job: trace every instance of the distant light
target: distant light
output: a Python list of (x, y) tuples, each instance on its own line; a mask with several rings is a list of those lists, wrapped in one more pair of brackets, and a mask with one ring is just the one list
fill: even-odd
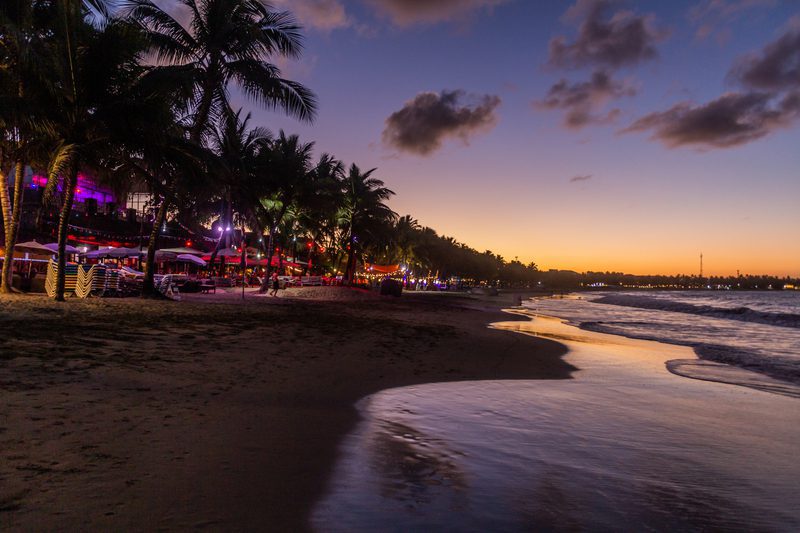
[(223, 228), (221, 226), (218, 228), (218, 232), (221, 232), (219, 233), (223, 232)]
[(228, 225), (225, 231), (231, 231), (231, 227), (229, 226)]

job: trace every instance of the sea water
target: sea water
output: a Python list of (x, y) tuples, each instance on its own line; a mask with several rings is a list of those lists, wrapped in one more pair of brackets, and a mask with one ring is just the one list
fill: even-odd
[(525, 307), (538, 313), (560, 317), (581, 328), (639, 338), (691, 346), (701, 359), (732, 365), (800, 385), (800, 291), (632, 291), (619, 293), (577, 293), (564, 297), (532, 299), (524, 303)]
[[(668, 371), (668, 362), (695, 360), (693, 347), (635, 339), (583, 329), (559, 319), (536, 315), (545, 311), (577, 322), (611, 322), (627, 306), (595, 301), (603, 295), (591, 295), (587, 298), (529, 303), (532, 322), (499, 322), (492, 327), (560, 340), (570, 348), (565, 360), (579, 368), (572, 379), (466, 382), (434, 384), (388, 390), (365, 398), (358, 406), (364, 421), (343, 442), (327, 495), (316, 505), (311, 524), (319, 531), (653, 531), (716, 530), (800, 531), (800, 400), (790, 394), (779, 394), (731, 384), (688, 379)], [(610, 315), (579, 314), (588, 306), (601, 306)], [(730, 339), (722, 335), (711, 344), (729, 347)], [(645, 329), (641, 315), (626, 326)], [(751, 305), (746, 307), (762, 313), (776, 311)], [(745, 326), (767, 324), (738, 320)], [(651, 308), (637, 307), (640, 312), (656, 312)], [(766, 350), (764, 357), (781, 355)], [(689, 294), (690, 305), (700, 303)]]

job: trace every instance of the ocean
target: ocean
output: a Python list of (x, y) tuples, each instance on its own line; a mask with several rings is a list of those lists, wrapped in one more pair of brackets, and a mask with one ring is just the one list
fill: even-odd
[[(800, 399), (793, 394), (798, 356), (797, 297), (790, 293), (627, 292), (586, 294), (525, 302), (523, 311), (532, 320), (495, 323), (491, 327), (558, 340), (569, 347), (564, 359), (578, 368), (572, 379), (438, 383), (387, 390), (363, 399), (358, 405), (363, 421), (343, 442), (328, 490), (313, 512), (312, 526), (320, 531), (800, 531)], [(685, 371), (692, 379), (669, 367), (702, 364), (702, 372)], [(697, 360), (695, 352), (715, 361)], [(741, 366), (718, 363), (723, 359)]]
[(558, 317), (584, 329), (674, 344), (691, 346), (701, 359), (732, 365), (800, 385), (800, 291), (632, 291), (618, 293), (600, 292), (578, 293), (559, 298), (538, 298), (524, 302), (524, 306), (534, 312)]

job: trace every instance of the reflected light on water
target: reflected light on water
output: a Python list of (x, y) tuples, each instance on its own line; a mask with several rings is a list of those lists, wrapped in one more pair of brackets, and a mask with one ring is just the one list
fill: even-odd
[(800, 530), (800, 511), (796, 504), (800, 468), (796, 460), (800, 423), (799, 400), (745, 388), (682, 378), (665, 370), (666, 360), (694, 358), (691, 349), (579, 330), (556, 320), (536, 319), (529, 323), (498, 323), (493, 326), (564, 339), (570, 350), (566, 360), (581, 369), (572, 380), (457, 382), (387, 390), (361, 401), (362, 425), (344, 442), (328, 495), (317, 505), (312, 522), (318, 530), (518, 530), (723, 529)]

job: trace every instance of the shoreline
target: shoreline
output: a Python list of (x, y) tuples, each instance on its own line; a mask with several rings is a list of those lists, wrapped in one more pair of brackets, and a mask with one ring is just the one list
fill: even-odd
[[(649, 341), (690, 348), (694, 357), (677, 359), (665, 363), (667, 370), (674, 374), (685, 378), (745, 387), (791, 397), (800, 398), (800, 382), (791, 376), (779, 373), (769, 366), (763, 367), (759, 370), (751, 370), (746, 363), (731, 361), (729, 357), (720, 357), (706, 345), (701, 343), (662, 338), (657, 335), (643, 333), (607, 331), (602, 322), (580, 322), (537, 311), (531, 307), (526, 307), (520, 313), (531, 317), (540, 316), (554, 318), (583, 331), (617, 336), (629, 339)], [(725, 346), (726, 353), (748, 353), (732, 346)]]
[[(739, 386), (688, 379), (668, 371), (665, 362), (693, 357), (691, 348), (578, 329), (557, 318), (538, 315), (529, 320), (492, 323), (492, 327), (563, 342), (569, 349), (564, 361), (581, 369), (574, 380), (440, 383), (380, 392), (365, 405), (366, 420), (346, 442), (331, 491), (318, 506), (314, 518), (316, 524), (338, 523), (340, 529), (359, 531), (378, 524), (404, 524), (408, 529), (473, 528), (510, 530), (549, 529), (567, 524), (574, 529), (618, 530), (635, 524), (639, 529), (696, 530), (796, 530), (800, 517), (791, 497), (800, 472), (795, 458), (798, 433), (796, 399)], [(458, 505), (461, 512), (452, 514), (453, 505)]]
[(0, 346), (0, 386), (8, 401), (0, 414), (0, 438), (4, 466), (0, 467), (0, 517), (11, 529), (209, 527), (232, 529), (309, 529), (309, 512), (326, 489), (342, 440), (359, 422), (355, 401), (381, 390), (426, 383), (494, 379), (567, 379), (575, 368), (562, 360), (567, 348), (557, 342), (505, 333), (485, 326), (510, 316), (498, 309), (509, 305), (504, 297), (464, 297), (404, 294), (400, 300), (366, 297), (348, 303), (248, 297), (244, 303), (188, 299), (181, 303), (96, 300), (56, 305), (46, 300), (10, 304), (0, 299), (0, 317), (7, 337)]

